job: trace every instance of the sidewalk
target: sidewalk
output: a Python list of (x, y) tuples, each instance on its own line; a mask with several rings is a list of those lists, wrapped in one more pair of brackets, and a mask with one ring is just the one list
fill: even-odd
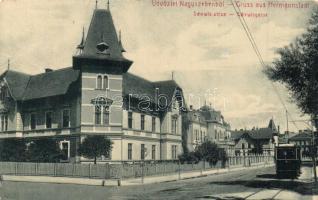
[(121, 180), (113, 179), (109, 179), (105, 180), (101, 179), (76, 178), (66, 177), (61, 177), (39, 176), (21, 176), (7, 175), (3, 175), (2, 178), (5, 181), (31, 182), (49, 183), (68, 184), (90, 185), (97, 186), (126, 186), (148, 184), (166, 182), (175, 181), (193, 178), (207, 176), (215, 174), (220, 174), (240, 170), (246, 170), (258, 168), (263, 167), (269, 167), (274, 165), (272, 164), (265, 165), (246, 167), (240, 167), (220, 169), (214, 169), (202, 171), (196, 171), (176, 173), (168, 175), (162, 176), (148, 176), (143, 178), (133, 178)]

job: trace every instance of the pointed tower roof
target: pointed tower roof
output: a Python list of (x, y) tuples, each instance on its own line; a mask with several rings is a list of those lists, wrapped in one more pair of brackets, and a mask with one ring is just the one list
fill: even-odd
[(119, 31), (119, 41), (118, 42), (122, 53), (125, 52), (126, 52), (126, 51), (123, 46), (121, 40), (121, 31)]
[(132, 63), (133, 62), (125, 58), (122, 54), (122, 47), (118, 39), (117, 34), (110, 11), (103, 9), (95, 9), (93, 15), (87, 34), (82, 53), (74, 57), (81, 60), (86, 59), (95, 60), (99, 60), (99, 64), (101, 62), (108, 61), (113, 63), (120, 62), (120, 66), (124, 66), (126, 72)]
[(268, 127), (269, 128), (274, 131), (277, 131), (277, 129), (273, 119), (270, 119)]

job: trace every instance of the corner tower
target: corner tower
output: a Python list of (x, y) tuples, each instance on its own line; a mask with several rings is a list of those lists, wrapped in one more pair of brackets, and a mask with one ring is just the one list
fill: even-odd
[(80, 71), (81, 77), (81, 102), (79, 106), (81, 110), (80, 123), (80, 137), (81, 141), (86, 135), (104, 135), (111, 139), (113, 144), (111, 159), (121, 160), (122, 123), (122, 93), (123, 89), (122, 86), (123, 74), (126, 73), (132, 64), (132, 62), (123, 56), (123, 48), (121, 42), (118, 38), (111, 14), (109, 9), (99, 9), (95, 8), (92, 19), (88, 30), (86, 40), (83, 33), (82, 43), (78, 46), (79, 53), (73, 57), (73, 68)]

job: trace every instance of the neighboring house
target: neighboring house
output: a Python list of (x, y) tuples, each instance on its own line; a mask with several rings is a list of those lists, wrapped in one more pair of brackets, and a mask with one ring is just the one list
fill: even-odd
[(289, 138), (289, 143), (294, 144), (300, 147), (301, 149), (301, 155), (305, 157), (309, 157), (310, 155), (310, 151), (312, 143), (312, 134), (310, 130), (306, 130), (302, 131), (299, 131), (299, 133)]
[(186, 129), (187, 141), (187, 149), (190, 151), (194, 151), (197, 146), (203, 142), (207, 140), (211, 141), (217, 144), (220, 148), (224, 148), (227, 151), (228, 155), (232, 155), (234, 144), (231, 140), (230, 131), (230, 125), (224, 121), (224, 117), (222, 115), (220, 111), (215, 110), (209, 106), (206, 105), (195, 111), (190, 105), (190, 110), (188, 111), (187, 116), (189, 123), (187, 131)]
[(271, 119), (267, 128), (254, 128), (251, 130), (238, 130), (232, 131), (231, 136), (235, 143), (235, 155), (239, 155), (260, 154), (268, 154), (273, 155), (274, 151), (275, 143), (275, 136), (277, 136), (279, 132), (279, 131), (276, 127), (274, 121)]
[(156, 82), (152, 82), (127, 72), (133, 63), (123, 56), (124, 49), (115, 29), (110, 10), (95, 9), (86, 38), (83, 33), (82, 43), (78, 46), (79, 53), (73, 57), (73, 66), (58, 70), (46, 69), (45, 73), (34, 75), (8, 70), (0, 76), (0, 139), (19, 137), (20, 138), (35, 138), (48, 137), (53, 138), (59, 142), (62, 149), (67, 155), (68, 160), (79, 162), (85, 160), (77, 155), (77, 149), (85, 137), (89, 135), (101, 135), (106, 136), (113, 142), (113, 146), (110, 158), (100, 158), (100, 159), (124, 161), (129, 160), (166, 160), (177, 159), (178, 155), (182, 153), (181, 142), (181, 113), (184, 104), (182, 90), (174, 80)]

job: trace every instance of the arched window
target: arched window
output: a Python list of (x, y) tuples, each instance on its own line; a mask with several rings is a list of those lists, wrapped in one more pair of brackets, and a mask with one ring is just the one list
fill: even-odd
[(109, 125), (109, 107), (107, 106), (103, 106), (103, 124), (105, 125)]
[(101, 123), (101, 107), (99, 106), (95, 106), (95, 123), (96, 125), (100, 125)]
[(105, 75), (103, 78), (103, 89), (107, 89), (109, 84), (108, 83), (108, 76)]
[(102, 89), (102, 77), (103, 76), (99, 75), (97, 77), (97, 89)]

